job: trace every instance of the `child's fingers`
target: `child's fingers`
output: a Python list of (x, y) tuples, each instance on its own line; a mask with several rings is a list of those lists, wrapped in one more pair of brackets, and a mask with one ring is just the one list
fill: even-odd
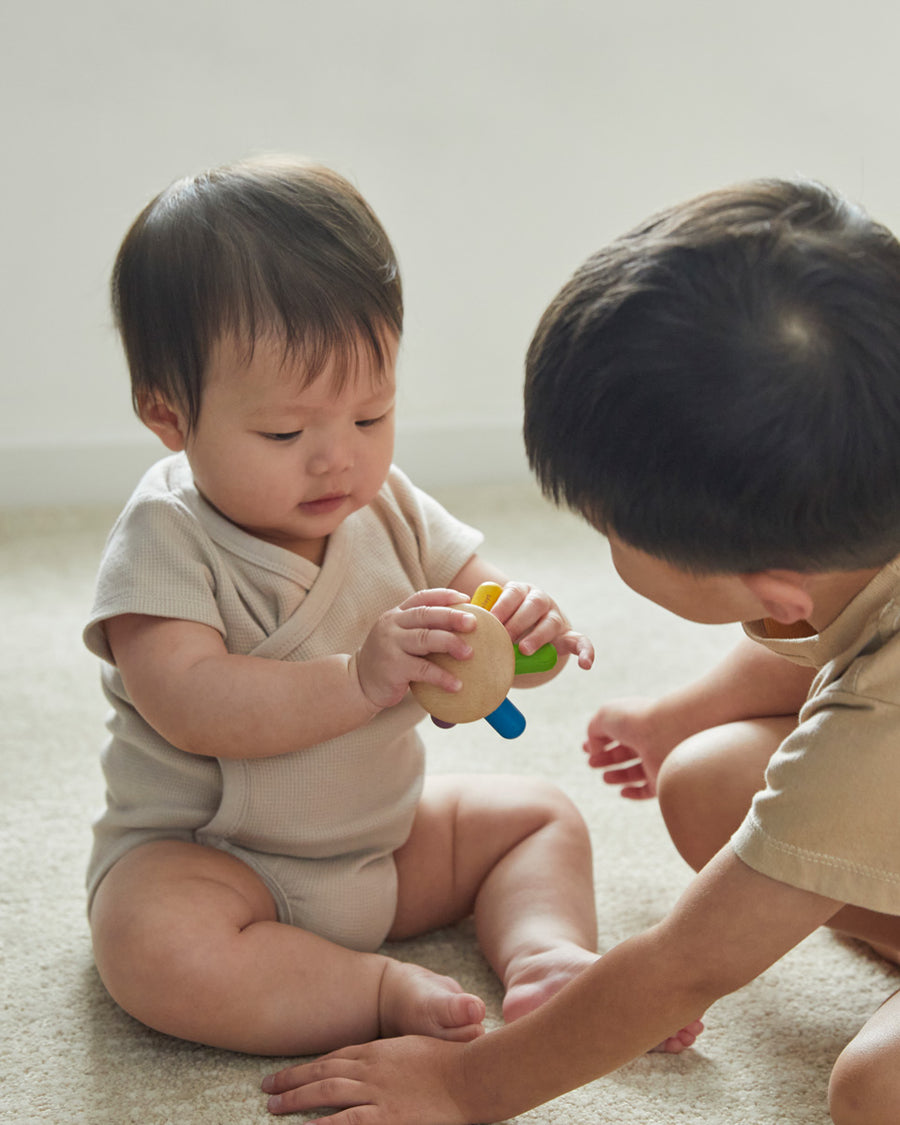
[(635, 764), (626, 767), (608, 768), (602, 771), (602, 780), (609, 785), (629, 785), (646, 782), (646, 774), (641, 764)]
[(594, 768), (604, 769), (626, 763), (632, 763), (639, 759), (639, 755), (631, 748), (613, 740), (594, 737), (588, 739), (584, 745), (584, 750), (589, 756), (589, 763)]

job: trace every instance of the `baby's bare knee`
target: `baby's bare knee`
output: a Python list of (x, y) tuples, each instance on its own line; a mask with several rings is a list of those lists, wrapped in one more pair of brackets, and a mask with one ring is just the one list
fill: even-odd
[(192, 944), (175, 920), (147, 910), (130, 913), (106, 911), (95, 916), (92, 927), (95, 960), (101, 979), (113, 999), (127, 1012), (148, 1025), (173, 1034), (182, 1034), (180, 1027), (183, 1018), (197, 1002), (198, 995), (204, 992), (203, 981), (209, 972), (211, 958), (209, 950), (202, 951)]
[(565, 846), (590, 856), (591, 843), (588, 829), (583, 817), (573, 800), (560, 788), (542, 779), (523, 776), (492, 779), (495, 795), (502, 788), (504, 797), (492, 799), (490, 805), (486, 807), (488, 825), (493, 824), (495, 830), (503, 823), (509, 846), (514, 846), (527, 839), (540, 839), (553, 840), (555, 846)]
[(526, 803), (537, 821), (545, 825), (556, 824), (579, 836), (587, 837), (588, 833), (584, 818), (573, 800), (560, 788), (548, 782), (536, 779), (526, 779), (527, 790)]

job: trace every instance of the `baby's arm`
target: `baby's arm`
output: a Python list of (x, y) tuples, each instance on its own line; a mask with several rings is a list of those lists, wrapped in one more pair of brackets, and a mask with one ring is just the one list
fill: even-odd
[(513, 642), (517, 644), (524, 655), (531, 655), (548, 642), (558, 650), (559, 658), (554, 668), (547, 672), (522, 674), (516, 677), (515, 687), (538, 686), (557, 675), (571, 654), (577, 656), (579, 666), (587, 670), (593, 665), (594, 647), (588, 638), (572, 629), (567, 619), (553, 599), (543, 591), (529, 584), (509, 581), (499, 570), (477, 556), (473, 556), (449, 584), (470, 596), (484, 582), (494, 582), (504, 587), (503, 591), (490, 610), (505, 626)]
[(358, 652), (308, 661), (281, 661), (229, 653), (220, 634), (209, 626), (182, 620), (141, 615), (123, 615), (106, 621), (107, 638), (125, 686), (134, 705), (152, 727), (174, 745), (190, 753), (227, 758), (250, 758), (280, 755), (311, 746), (362, 726), (381, 710), (400, 701), (412, 680), (428, 681), (451, 691), (458, 687), (457, 679), (425, 658), (431, 652), (446, 652), (461, 660), (471, 653), (463, 634), (475, 627), (474, 618), (459, 605), (459, 593), (444, 589), (419, 592), (379, 618)]
[(639, 799), (654, 796), (656, 777), (665, 758), (679, 743), (702, 730), (746, 719), (796, 715), (807, 696), (815, 671), (794, 664), (748, 639), (743, 639), (725, 659), (693, 684), (655, 700), (637, 698), (612, 701), (599, 709), (589, 723), (585, 747), (590, 765), (604, 771), (604, 779), (620, 786), (624, 797)]
[[(366, 1125), (457, 1125), (504, 1120), (602, 1076), (646, 1052), (675, 1026), (683, 1026), (701, 1015), (713, 1001), (747, 984), (841, 908), (838, 902), (783, 884), (749, 869), (728, 846), (697, 876), (670, 915), (659, 924), (614, 948), (544, 1005), (524, 1018), (465, 1045), (417, 1038), (400, 1038), (346, 1049), (309, 1064), (287, 1069), (266, 1080), (264, 1088), (275, 1096), (269, 1108), (279, 1114), (322, 1107), (365, 1106)], [(340, 1113), (309, 1125), (346, 1125), (363, 1117)]]

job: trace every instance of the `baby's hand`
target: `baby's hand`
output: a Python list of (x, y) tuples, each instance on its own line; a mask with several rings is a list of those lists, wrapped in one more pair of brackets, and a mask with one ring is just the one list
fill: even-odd
[(392, 707), (405, 696), (411, 682), (428, 682), (449, 691), (459, 691), (461, 681), (426, 658), (431, 653), (446, 653), (459, 660), (467, 659), (473, 652), (462, 635), (477, 627), (474, 615), (465, 612), (466, 595), (449, 589), (433, 589), (417, 592), (397, 607), (384, 613), (373, 626), (355, 658), (356, 671), (361, 689), (370, 702), (380, 708)]
[(581, 668), (590, 669), (594, 658), (594, 648), (589, 638), (573, 630), (557, 605), (544, 591), (525, 583), (508, 582), (490, 610), (505, 626), (513, 642), (518, 645), (523, 655), (531, 655), (546, 643), (551, 643), (561, 655), (575, 655)]

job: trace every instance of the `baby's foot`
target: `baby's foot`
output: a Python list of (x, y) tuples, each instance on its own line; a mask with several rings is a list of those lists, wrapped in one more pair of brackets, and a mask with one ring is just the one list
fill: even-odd
[(379, 1000), (380, 1029), (382, 1037), (409, 1035), (423, 1035), (459, 1042), (469, 1041), (484, 1033), (485, 1003), (478, 997), (464, 992), (453, 978), (438, 975), (423, 967), (389, 959), (382, 979)]
[[(570, 947), (560, 947), (522, 958), (507, 973), (508, 985), (503, 1004), (503, 1017), (508, 1024), (538, 1007), (599, 959), (599, 955), (574, 945)], [(652, 1049), (656, 1052), (677, 1054), (692, 1046), (705, 1025), (697, 1019)]]
[(517, 959), (508, 967), (506, 977), (506, 992), (503, 1003), (503, 1019), (509, 1023), (532, 1011), (549, 999), (587, 968), (599, 959), (599, 955), (573, 944), (547, 950)]
[(667, 1053), (678, 1054), (692, 1046), (698, 1035), (705, 1029), (702, 1021), (696, 1020), (682, 1028), (676, 1035), (668, 1038), (652, 1049), (652, 1053)]

